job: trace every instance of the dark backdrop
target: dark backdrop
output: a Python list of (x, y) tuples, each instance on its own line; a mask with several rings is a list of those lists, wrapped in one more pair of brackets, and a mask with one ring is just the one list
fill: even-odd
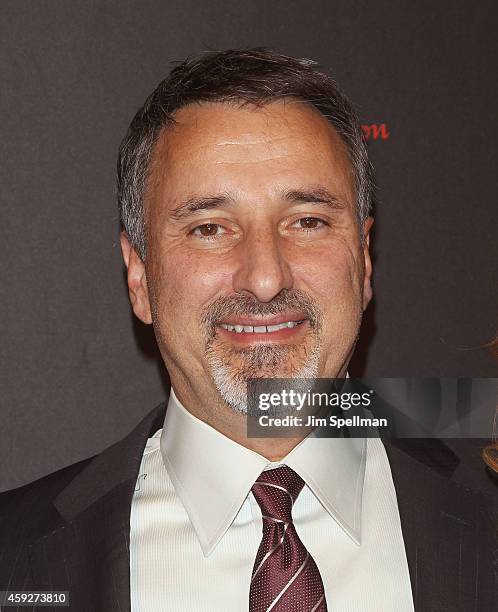
[(355, 100), (365, 125), (385, 124), (384, 132), (368, 140), (380, 185), (375, 232), (375, 301), (368, 314), (352, 373), (373, 376), (491, 376), (496, 373), (490, 353), (483, 346), (494, 337), (496, 326), (496, 199), (494, 195), (497, 133), (496, 110), (496, 1), (426, 1), (229, 1), (172, 0), (166, 1), (2, 1), (0, 6), (1, 164), (1, 223), (0, 382), (1, 388), (0, 489), (11, 488), (96, 452), (125, 435), (164, 396), (164, 381), (149, 329), (131, 319), (120, 256), (114, 182), (116, 150), (132, 116), (174, 61), (207, 49), (263, 45), (288, 53), (316, 58)]

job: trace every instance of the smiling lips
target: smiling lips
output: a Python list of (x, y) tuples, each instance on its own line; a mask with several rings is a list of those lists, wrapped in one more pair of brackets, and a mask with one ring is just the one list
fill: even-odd
[(286, 312), (264, 318), (266, 319), (249, 317), (232, 317), (220, 323), (218, 328), (233, 338), (242, 341), (271, 339), (273, 341), (285, 340), (298, 331), (308, 320), (303, 312)]
[(277, 324), (269, 325), (250, 325), (232, 324), (222, 323), (221, 327), (231, 332), (235, 332), (239, 334), (246, 333), (274, 333), (284, 329), (290, 328), (291, 329), (303, 323), (305, 319), (297, 321), (288, 321)]

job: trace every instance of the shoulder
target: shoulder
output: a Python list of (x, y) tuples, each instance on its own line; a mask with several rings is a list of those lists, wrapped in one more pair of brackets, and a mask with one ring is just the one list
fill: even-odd
[(497, 476), (493, 474), (487, 466), (483, 458), (483, 452), (490, 440), (469, 438), (467, 439), (457, 439), (445, 440), (446, 444), (457, 456), (460, 461), (453, 477), (456, 482), (462, 486), (472, 491), (476, 491), (481, 493), (488, 497), (496, 499), (498, 480)]
[(20, 536), (25, 538), (29, 535), (36, 537), (37, 526), (45, 524), (49, 514), (55, 511), (53, 507), (53, 501), (59, 493), (94, 457), (91, 457), (70, 465), (18, 488), (0, 493), (0, 543), (5, 545), (7, 541)]
[(31, 575), (30, 552), (32, 544), (39, 538), (50, 525), (56, 526), (61, 517), (52, 503), (62, 489), (67, 486), (88, 463), (93, 458), (89, 458), (61, 469), (26, 485), (4, 492), (0, 493), (0, 589), (6, 590), (13, 589), (21, 589), (25, 586), (32, 584)]
[(483, 527), (498, 517), (496, 503), (497, 481), (489, 472), (482, 458), (482, 450), (488, 441), (481, 439), (389, 439), (384, 441), (389, 460), (400, 508), (409, 513), (420, 510), (422, 499), (427, 509), (436, 513), (444, 507), (453, 515), (460, 512), (462, 517), (466, 516), (469, 523), (475, 520)]
[[(0, 590), (7, 590), (14, 584), (18, 588), (33, 583), (31, 573), (34, 566), (31, 558), (46, 538), (73, 523), (83, 511), (105, 498), (109, 492), (121, 483), (132, 483), (132, 491), (148, 435), (160, 427), (164, 420), (165, 407), (163, 403), (148, 413), (128, 435), (96, 455), (63, 468), (28, 484), (0, 494)], [(121, 499), (121, 503), (128, 503), (127, 499)]]

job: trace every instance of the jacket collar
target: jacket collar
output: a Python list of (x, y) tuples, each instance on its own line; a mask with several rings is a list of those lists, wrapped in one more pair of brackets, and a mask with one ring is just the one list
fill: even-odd
[(94, 457), (76, 477), (58, 496), (54, 501), (54, 505), (66, 521), (72, 521), (82, 512), (120, 485), (131, 482), (135, 484), (143, 453), (144, 448), (149, 437), (163, 425), (167, 402), (163, 402), (144, 417), (140, 423), (123, 439), (106, 449), (100, 454)]
[(69, 484), (54, 500), (54, 505), (57, 510), (46, 522), (44, 532), (30, 547), (33, 581), (37, 589), (69, 591), (71, 610), (78, 612), (87, 612), (95, 610), (130, 612), (129, 534), (131, 503), (144, 447), (148, 439), (163, 423), (165, 412), (165, 404), (161, 404), (147, 415), (129, 435), (90, 460)]

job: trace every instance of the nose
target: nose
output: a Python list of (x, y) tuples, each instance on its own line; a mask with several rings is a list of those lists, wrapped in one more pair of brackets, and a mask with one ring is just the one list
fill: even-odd
[(243, 243), (240, 247), (240, 264), (233, 278), (233, 287), (235, 292), (240, 293), (250, 294), (262, 302), (269, 302), (279, 294), (282, 289), (291, 289), (293, 282), (290, 268), (283, 254), (278, 235), (270, 228), (266, 231), (254, 231), (247, 235)]

